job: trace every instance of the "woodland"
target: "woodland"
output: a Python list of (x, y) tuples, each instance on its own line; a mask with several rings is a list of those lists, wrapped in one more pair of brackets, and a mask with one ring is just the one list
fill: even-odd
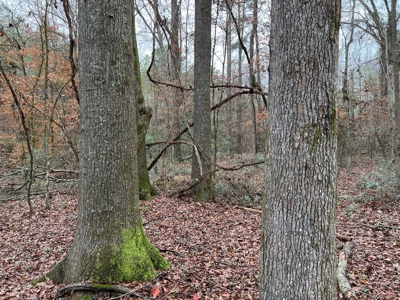
[[(203, 24), (210, 33), (210, 44), (196, 45), (194, 1), (135, 0), (134, 4), (133, 41), (137, 86), (132, 87), (138, 98), (135, 106), (137, 123), (129, 123), (130, 132), (135, 132), (136, 146), (131, 149), (135, 154), (138, 178), (134, 193), (140, 202), (139, 220), (149, 241), (168, 262), (169, 268), (159, 268), (151, 279), (124, 281), (95, 280), (77, 283), (57, 282), (48, 276), (71, 249), (78, 220), (78, 198), (84, 194), (80, 173), (84, 150), (80, 143), (80, 109), (89, 89), (80, 90), (85, 83), (79, 76), (86, 69), (78, 67), (78, 58), (84, 60), (84, 47), (78, 48), (77, 2), (73, 0), (0, 1), (0, 299), (70, 299), (75, 292), (90, 291), (95, 299), (264, 299), (260, 266), (265, 207), (266, 159), (269, 89), (271, 14), (271, 0), (240, 1), (212, 1), (211, 19)], [(398, 153), (400, 136), (399, 63), (399, 6), (396, 0), (342, 0), (338, 38), (339, 50), (335, 93), (337, 122), (337, 185), (336, 204), (337, 208), (335, 257), (339, 272), (334, 282), (339, 281), (336, 299), (400, 299), (400, 191)], [(210, 49), (209, 61), (199, 64), (195, 48)], [(309, 145), (308, 154), (318, 153), (318, 126)], [(202, 109), (209, 120), (195, 111), (205, 93), (210, 97)], [(203, 95), (196, 94), (199, 86), (196, 77), (199, 73), (205, 76)], [(211, 65), (210, 73), (195, 67)], [(100, 177), (109, 172), (93, 169)], [(102, 124), (95, 121), (92, 128), (101, 128)], [(117, 143), (109, 149), (125, 148)], [(200, 137), (208, 133), (206, 144)], [(206, 122), (210, 127), (195, 127)]]

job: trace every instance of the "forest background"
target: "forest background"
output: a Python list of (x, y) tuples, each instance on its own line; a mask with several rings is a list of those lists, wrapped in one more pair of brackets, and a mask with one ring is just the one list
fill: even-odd
[[(31, 211), (35, 211), (35, 197), (44, 195), (45, 207), (51, 207), (54, 194), (75, 191), (77, 182), (78, 150), (79, 92), (77, 61), (78, 55), (76, 29), (76, 2), (65, 1), (2, 1), (0, 13), (0, 64), (2, 75), (0, 83), (0, 201), (25, 199)], [(211, 79), (212, 133), (212, 145), (217, 201), (259, 210), (262, 180), (254, 174), (261, 173), (265, 140), (266, 103), (268, 78), (269, 1), (214, 1), (212, 25), (212, 75)], [(395, 102), (394, 66), (399, 62), (392, 60), (390, 6), (387, 1), (369, 0), (348, 0), (343, 2), (338, 90), (339, 142), (338, 165), (350, 175), (368, 158), (370, 172), (360, 179), (358, 193), (341, 196), (348, 211), (354, 210), (358, 203), (375, 203), (384, 199), (398, 201), (398, 184), (394, 166), (391, 162), (394, 154)], [(136, 18), (143, 90), (146, 106), (151, 108), (152, 116), (146, 133), (147, 164), (151, 181), (158, 191), (169, 196), (183, 196), (190, 187), (190, 161), (192, 150), (190, 132), (179, 136), (193, 121), (193, 2), (136, 1)], [(242, 165), (253, 165), (242, 171)], [(240, 169), (242, 173), (233, 173)]]

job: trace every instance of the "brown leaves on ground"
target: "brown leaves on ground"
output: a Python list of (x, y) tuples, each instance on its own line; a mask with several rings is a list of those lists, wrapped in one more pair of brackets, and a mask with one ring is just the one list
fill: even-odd
[[(142, 202), (143, 220), (146, 233), (151, 241), (171, 263), (171, 268), (162, 273), (151, 283), (131, 283), (123, 285), (133, 290), (148, 286), (135, 293), (148, 298), (151, 294), (158, 299), (258, 299), (258, 266), (260, 243), (261, 214), (255, 210), (246, 210), (238, 206), (194, 202), (186, 198), (179, 199), (160, 196), (149, 202)], [(76, 195), (58, 194), (52, 200), (52, 210), (43, 210), (44, 202), (42, 198), (35, 199), (36, 213), (30, 217), (24, 201), (12, 201), (0, 204), (0, 294), (0, 299), (52, 299), (60, 286), (48, 282), (33, 286), (29, 283), (45, 273), (61, 259), (72, 243), (76, 216)], [(359, 299), (400, 299), (400, 217), (398, 201), (382, 201), (354, 202), (342, 196), (357, 192), (356, 175), (349, 176), (342, 172), (340, 176), (340, 186), (341, 194), (338, 212), (338, 233), (352, 238), (356, 246), (351, 253), (347, 272), (351, 285), (355, 290)], [(158, 287), (156, 293), (150, 289), (154, 286)]]

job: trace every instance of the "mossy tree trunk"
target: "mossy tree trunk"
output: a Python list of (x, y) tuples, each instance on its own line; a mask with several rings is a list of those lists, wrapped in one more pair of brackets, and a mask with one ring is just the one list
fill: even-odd
[(272, 0), (271, 7), (270, 74), (265, 175), (265, 191), (264, 189), (260, 269), (260, 299), (298, 299), (333, 300), (337, 298), (336, 249), (335, 245), (337, 181), (336, 155), (337, 151), (336, 93), (338, 50), (338, 33), (340, 21), (340, 0), (300, 1), (290, 1)]
[(132, 33), (134, 29), (133, 14), (133, 1), (129, 0), (80, 0), (78, 6), (80, 77), (80, 170), (77, 226), (72, 246), (65, 258), (46, 275), (56, 282), (68, 284), (88, 280), (107, 282), (128, 282), (136, 280), (147, 280), (154, 277), (157, 269), (165, 269), (169, 265), (156, 248), (149, 242), (143, 229), (139, 206), (137, 165), (137, 139), (136, 120), (139, 83), (135, 71), (135, 44)]

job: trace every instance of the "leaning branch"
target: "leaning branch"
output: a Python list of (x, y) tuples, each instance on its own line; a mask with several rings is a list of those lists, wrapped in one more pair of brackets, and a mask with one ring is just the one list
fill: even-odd
[(29, 207), (29, 211), (32, 215), (33, 209), (30, 198), (33, 174), (33, 152), (30, 140), (30, 136), (28, 127), (25, 115), (22, 109), (17, 95), (12, 85), (1, 64), (2, 62), (0, 59), (0, 70), (7, 85), (13, 97), (14, 102), (17, 108), (21, 118), (21, 122), (25, 133), (25, 137), (29, 154), (30, 159), (29, 178), (27, 197), (27, 202)]
[(71, 84), (75, 94), (75, 97), (79, 105), (79, 103), (80, 99), (77, 84), (75, 79), (77, 72), (77, 68), (74, 57), (74, 50), (76, 46), (76, 44), (74, 36), (74, 30), (71, 16), (72, 10), (70, 5), (69, 0), (62, 0), (63, 7), (65, 15), (67, 19), (68, 24), (69, 40), (69, 51), (70, 73), (70, 78)]

